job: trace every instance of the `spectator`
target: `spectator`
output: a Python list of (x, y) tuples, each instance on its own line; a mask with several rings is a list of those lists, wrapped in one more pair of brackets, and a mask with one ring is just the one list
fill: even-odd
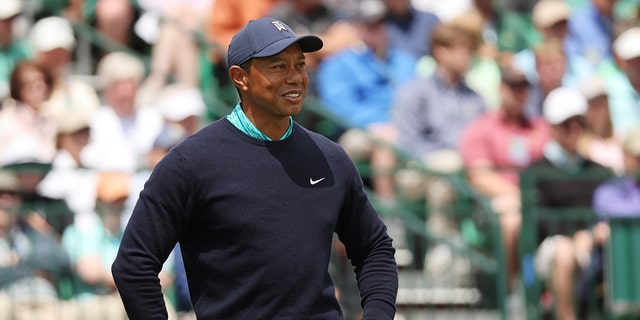
[[(568, 20), (571, 15), (571, 7), (563, 0), (540, 0), (533, 6), (532, 18), (533, 24), (541, 35), (541, 42), (545, 42), (554, 39), (562, 44), (563, 51), (565, 55), (567, 68), (563, 77), (563, 85), (568, 86), (577, 87), (581, 79), (595, 72), (594, 67), (583, 57), (579, 55), (571, 55), (567, 48)], [(513, 63), (525, 73), (532, 84), (537, 84), (539, 80), (536, 73), (536, 68), (537, 64), (533, 50), (529, 48), (518, 52), (513, 57)]]
[[(414, 74), (416, 59), (409, 53), (388, 46), (387, 28), (383, 21), (385, 8), (381, 0), (369, 0), (361, 2), (359, 9), (354, 18), (353, 23), (362, 42), (325, 58), (319, 66), (317, 84), (319, 98), (333, 115), (338, 117), (349, 128), (355, 128), (363, 130), (382, 144), (395, 142), (396, 130), (390, 123), (389, 112), (397, 87), (412, 78)], [(375, 147), (364, 152), (364, 155), (357, 155), (352, 146), (359, 135), (357, 130), (351, 130), (341, 137), (340, 142), (354, 160), (368, 159), (374, 169), (373, 183), (376, 194), (385, 201), (392, 201), (394, 196), (391, 174), (395, 159), (387, 147)]]
[(640, 212), (640, 188), (638, 181), (637, 173), (640, 168), (640, 127), (637, 126), (628, 131), (621, 144), (624, 156), (624, 174), (620, 177), (613, 178), (599, 186), (594, 193), (593, 207), (603, 219), (614, 216), (637, 216)]
[(40, 169), (48, 166), (37, 163), (30, 163), (31, 156), (1, 168), (0, 179), (4, 185), (0, 187), (1, 208), (0, 215), (4, 218), (0, 224), (0, 301), (0, 316), (4, 319), (48, 319), (52, 320), (62, 317), (72, 320), (74, 315), (72, 305), (61, 302), (63, 298), (68, 298), (66, 288), (71, 272), (69, 257), (59, 241), (63, 228), (67, 225), (63, 221), (68, 217), (65, 206), (58, 207), (56, 202), (37, 195), (34, 188), (44, 175)]
[(182, 0), (158, 1), (140, 0), (139, 5), (144, 9), (144, 17), (156, 23), (148, 28), (155, 29), (146, 31), (154, 33), (147, 40), (152, 44), (150, 73), (144, 83), (143, 88), (149, 91), (147, 93), (151, 99), (166, 83), (173, 81), (187, 84), (198, 87), (200, 83), (200, 51), (204, 44), (198, 34), (204, 29), (206, 16), (213, 4), (213, 0)]
[[(84, 319), (99, 314), (109, 320), (128, 319), (124, 307), (121, 302), (110, 268), (114, 260), (121, 241), (125, 224), (122, 218), (131, 187), (131, 177), (128, 173), (118, 172), (101, 172), (96, 182), (96, 208), (99, 218), (86, 221), (84, 225), (80, 226), (74, 223), (65, 230), (62, 239), (63, 244), (69, 255), (74, 268), (74, 297), (78, 310), (79, 319)], [(160, 276), (162, 285), (165, 289), (172, 281), (170, 274), (162, 272)], [(169, 319), (176, 319), (173, 309), (169, 307)]]
[(17, 36), (15, 25), (18, 18), (22, 11), (23, 4), (23, 0), (6, 0), (0, 2), (0, 105), (9, 95), (9, 79), (12, 71), (18, 62), (31, 58), (32, 52), (31, 48), (25, 40)]
[(550, 137), (550, 131), (547, 123), (541, 116), (528, 116), (525, 112), (525, 104), (529, 84), (524, 74), (512, 67), (507, 67), (502, 70), (500, 90), (501, 104), (497, 111), (488, 113), (473, 121), (464, 129), (459, 147), (464, 163), (468, 181), (472, 187), (491, 200), (492, 208), (499, 216), (506, 256), (509, 292), (515, 295), (518, 270), (518, 243), (522, 222), (520, 203), (519, 172), (543, 156), (543, 149)]
[(96, 194), (97, 172), (86, 167), (82, 159), (82, 153), (89, 142), (90, 132), (90, 124), (95, 112), (78, 112), (68, 112), (56, 119), (57, 132), (56, 137), (56, 145), (57, 151), (52, 163), (52, 168), (38, 186), (38, 192), (43, 195), (52, 198), (64, 200), (69, 208), (74, 212), (74, 224), (81, 229), (97, 217), (95, 210), (96, 200)]
[(589, 298), (595, 294), (597, 298), (603, 298), (604, 293), (598, 290), (598, 286), (603, 284), (605, 280), (604, 274), (605, 258), (603, 251), (611, 233), (608, 222), (608, 218), (637, 218), (640, 214), (640, 188), (638, 182), (638, 173), (640, 169), (640, 127), (636, 126), (628, 131), (621, 144), (624, 158), (624, 170), (621, 176), (609, 179), (598, 186), (593, 195), (593, 208), (598, 215), (599, 220), (587, 234), (592, 243), (591, 256), (589, 268), (581, 275), (578, 290), (580, 301), (592, 302)]
[(362, 42), (325, 58), (318, 71), (318, 91), (320, 99), (325, 103), (332, 113), (338, 116), (350, 125), (364, 129), (368, 126), (375, 123), (387, 123), (389, 119), (389, 108), (396, 87), (412, 78), (416, 60), (406, 52), (390, 47), (387, 41), (388, 32), (383, 20), (385, 9), (381, 1), (376, 0), (362, 2), (359, 11), (353, 18), (353, 23)]
[(603, 65), (599, 74), (603, 77), (603, 81), (607, 84), (607, 89), (609, 96), (609, 103), (611, 118), (616, 135), (624, 136), (629, 129), (640, 124), (640, 81), (640, 28), (634, 27), (624, 31), (617, 36), (613, 44), (613, 51), (615, 64), (611, 65)]
[(578, 55), (584, 57), (595, 69), (601, 62), (612, 58), (611, 53), (611, 45), (613, 41), (614, 22), (613, 11), (615, 5), (618, 0), (589, 0), (587, 4), (576, 10), (572, 13), (568, 21), (567, 53), (570, 56)]
[(11, 73), (10, 84), (11, 99), (6, 102), (0, 113), (0, 165), (10, 162), (17, 157), (21, 157), (21, 150), (30, 150), (25, 145), (32, 146), (31, 150), (36, 149), (36, 153), (28, 156), (35, 156), (38, 161), (50, 162), (53, 158), (55, 151), (55, 119), (47, 113), (46, 102), (50, 97), (54, 84), (54, 80), (48, 68), (30, 61), (21, 61)]
[[(426, 226), (429, 233), (435, 236), (454, 236), (459, 234), (452, 218), (446, 214), (444, 207), (454, 201), (455, 193), (451, 184), (439, 174), (455, 173), (462, 168), (462, 162), (457, 151), (459, 138), (464, 127), (483, 112), (486, 108), (483, 98), (467, 86), (464, 77), (469, 68), (476, 39), (466, 30), (447, 23), (437, 26), (432, 35), (431, 46), (436, 66), (435, 71), (428, 77), (419, 77), (398, 88), (392, 108), (392, 123), (398, 131), (397, 146), (405, 150), (424, 163), (427, 169), (438, 173), (426, 175), (420, 170), (409, 168), (403, 169), (396, 173), (395, 186), (403, 198), (420, 201), (425, 200), (429, 214)], [(429, 251), (424, 261), (431, 262), (424, 271), (437, 274), (454, 269), (439, 262), (439, 259), (430, 257), (431, 253), (445, 252), (437, 249)], [(419, 251), (413, 255), (422, 256)]]
[(614, 134), (613, 127), (611, 120), (607, 89), (605, 84), (598, 76), (594, 76), (584, 81), (580, 88), (588, 103), (588, 108), (585, 116), (587, 129), (585, 133), (580, 139), (578, 143), (578, 151), (584, 157), (612, 170), (617, 174), (622, 174), (624, 171), (624, 160), (620, 137)]
[(105, 104), (96, 114), (91, 125), (91, 142), (83, 155), (86, 166), (100, 170), (121, 171), (132, 173), (143, 168), (148, 168), (148, 156), (155, 140), (162, 130), (163, 122), (162, 118), (158, 111), (149, 106), (140, 106), (137, 100), (138, 89), (145, 75), (144, 64), (137, 56), (122, 52), (113, 52), (104, 57), (99, 63), (97, 73), (104, 82), (105, 86), (103, 93)]
[(533, 52), (535, 59), (535, 70), (537, 82), (535, 82), (529, 92), (526, 109), (526, 113), (532, 116), (537, 116), (542, 115), (542, 108), (543, 102), (549, 93), (553, 90), (561, 86), (563, 82), (563, 78), (566, 73), (568, 61), (563, 49), (562, 44), (558, 39), (549, 39), (534, 47)]
[(82, 80), (73, 77), (72, 72), (73, 53), (76, 43), (74, 32), (68, 20), (64, 18), (52, 16), (41, 19), (34, 24), (29, 35), (31, 44), (35, 51), (34, 61), (50, 68), (53, 74), (54, 82), (53, 90), (45, 111), (53, 117), (64, 114), (69, 110), (73, 111), (86, 110), (97, 110), (100, 106), (99, 98), (95, 89)]
[[(463, 129), (473, 120), (482, 114), (486, 108), (482, 97), (467, 86), (463, 78), (467, 71), (471, 61), (473, 44), (476, 42), (472, 35), (464, 30), (448, 24), (442, 24), (435, 29), (432, 38), (432, 49), (437, 69), (427, 78), (420, 77), (398, 89), (402, 94), (397, 95), (392, 108), (392, 118), (394, 126), (398, 129), (398, 146), (410, 152), (416, 157), (424, 160), (430, 169), (438, 171), (436, 163), (445, 163), (448, 168), (439, 168), (445, 171), (455, 171), (461, 169), (462, 163), (451, 159), (449, 155), (454, 154), (453, 158), (459, 159), (457, 151), (459, 139)], [(401, 189), (410, 192), (420, 199), (432, 193), (410, 187)], [(441, 201), (429, 198), (428, 202), (435, 205)], [(449, 160), (439, 161), (440, 156)]]
[[(587, 111), (587, 102), (583, 95), (576, 89), (561, 87), (551, 92), (544, 101), (543, 114), (551, 126), (551, 140), (544, 146), (544, 157), (531, 164), (527, 170), (538, 170), (547, 169), (556, 170), (562, 173), (578, 174), (586, 172), (599, 170), (606, 172), (605, 168), (580, 156), (577, 151), (579, 138), (585, 133), (585, 120), (584, 116)], [(576, 319), (574, 300), (574, 272), (586, 265), (584, 257), (588, 257), (587, 244), (581, 232), (573, 235), (562, 228), (562, 224), (548, 222), (537, 225), (537, 238), (540, 242), (534, 260), (535, 270), (539, 277), (547, 281), (554, 299), (557, 319)], [(534, 205), (543, 208), (591, 208), (592, 196), (595, 189), (601, 181), (596, 179), (582, 180), (545, 177), (537, 179), (535, 186), (537, 200)], [(522, 205), (532, 205), (528, 203)]]
[[(128, 0), (71, 0), (71, 4), (81, 3), (75, 7), (83, 7), (83, 19), (94, 25), (100, 33), (117, 42), (128, 47), (132, 45), (131, 32), (135, 19), (138, 13), (134, 1)], [(67, 13), (73, 13), (78, 11), (69, 10)], [(73, 18), (75, 15), (69, 15), (68, 18)]]
[(473, 0), (453, 0), (449, 1), (433, 0), (416, 0), (412, 1), (417, 9), (426, 12), (431, 12), (435, 14), (442, 22), (449, 22), (455, 17), (464, 12), (473, 8)]
[[(485, 19), (480, 11), (473, 9), (460, 14), (451, 21), (450, 24), (472, 34), (474, 39), (472, 60), (468, 70), (464, 75), (464, 79), (468, 86), (482, 96), (488, 108), (493, 109), (498, 108), (499, 96), (498, 89), (500, 82), (500, 68), (492, 49), (486, 47), (491, 45), (484, 42), (483, 37), (483, 31)], [(428, 55), (423, 57), (418, 61), (417, 72), (419, 76), (428, 77), (434, 72), (436, 66), (433, 56)]]
[(418, 59), (425, 55), (431, 55), (430, 40), (431, 34), (436, 26), (441, 22), (435, 14), (415, 9), (410, 0), (384, 0), (387, 10), (385, 21), (388, 30), (389, 44), (390, 47), (399, 49), (412, 54)]
[(153, 168), (162, 157), (175, 145), (185, 138), (195, 133), (202, 128), (204, 124), (203, 119), (205, 111), (205, 104), (200, 90), (187, 84), (175, 83), (164, 87), (156, 102), (156, 106), (158, 110), (163, 117), (165, 122), (162, 131), (155, 141), (150, 154), (149, 164), (149, 168)]

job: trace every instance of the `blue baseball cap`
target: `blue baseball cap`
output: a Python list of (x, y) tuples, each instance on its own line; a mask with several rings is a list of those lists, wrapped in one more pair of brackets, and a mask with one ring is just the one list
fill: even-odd
[(270, 17), (264, 17), (259, 19), (249, 21), (232, 39), (229, 45), (227, 53), (228, 59), (228, 66), (239, 65), (255, 57), (266, 57), (274, 55), (284, 50), (294, 43), (299, 43), (303, 52), (312, 52), (320, 50), (324, 44), (319, 37), (313, 35), (297, 36), (291, 28), (281, 21)]

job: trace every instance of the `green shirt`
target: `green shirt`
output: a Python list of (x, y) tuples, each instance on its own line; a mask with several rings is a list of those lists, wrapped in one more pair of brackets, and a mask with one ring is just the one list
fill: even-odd
[(13, 70), (18, 63), (24, 60), (27, 60), (31, 58), (33, 54), (31, 47), (24, 41), (19, 41), (15, 40), (6, 48), (0, 48), (0, 96), (6, 93), (8, 96), (9, 88), (9, 82), (10, 76)]
[[(272, 139), (267, 136), (256, 127), (247, 117), (242, 109), (240, 101), (233, 110), (227, 117), (230, 122), (239, 129), (246, 134), (254, 138), (264, 140), (271, 141)], [(291, 116), (289, 122), (289, 127), (287, 130), (279, 140), (283, 140), (287, 138), (291, 135), (293, 122)]]

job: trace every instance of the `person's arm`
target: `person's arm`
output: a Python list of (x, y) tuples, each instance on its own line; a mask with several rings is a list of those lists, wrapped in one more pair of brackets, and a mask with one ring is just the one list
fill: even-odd
[(479, 166), (470, 168), (467, 171), (467, 175), (469, 184), (484, 195), (490, 198), (507, 195), (519, 196), (519, 187), (511, 183), (498, 174), (495, 170), (488, 166)]
[(394, 258), (395, 250), (392, 245), (392, 239), (387, 235), (386, 228), (368, 199), (363, 189), (362, 183), (354, 168), (353, 179), (350, 194), (346, 197), (347, 201), (341, 214), (336, 231), (340, 240), (345, 246), (347, 255), (355, 269), (356, 276), (361, 298), (361, 305), (363, 309), (363, 319), (393, 319), (395, 314), (395, 304), (398, 288), (398, 278), (397, 265)]
[(184, 169), (184, 159), (176, 152), (170, 152), (155, 168), (150, 178), (146, 183), (125, 230), (118, 254), (112, 266), (112, 273), (129, 318), (134, 319), (167, 319), (167, 312), (162, 293), (159, 275), (165, 261), (173, 249), (188, 223), (192, 200), (192, 194), (191, 183), (194, 175), (188, 170)]
[(490, 150), (486, 142), (487, 137), (493, 133), (487, 131), (487, 124), (483, 121), (487, 118), (481, 118), (467, 125), (462, 133), (459, 146), (459, 150), (463, 160), (469, 184), (482, 194), (489, 198), (506, 195), (519, 195), (519, 187), (501, 176), (495, 167)]

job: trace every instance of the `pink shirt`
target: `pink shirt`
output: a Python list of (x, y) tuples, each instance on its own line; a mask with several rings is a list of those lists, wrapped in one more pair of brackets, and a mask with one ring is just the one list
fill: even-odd
[(550, 127), (542, 117), (536, 117), (523, 124), (506, 123), (500, 111), (485, 114), (467, 126), (462, 135), (459, 148), (466, 168), (484, 167), (497, 169), (500, 175), (508, 181), (516, 185), (519, 183), (518, 176), (519, 171), (543, 156), (543, 150), (546, 143), (550, 138)]

